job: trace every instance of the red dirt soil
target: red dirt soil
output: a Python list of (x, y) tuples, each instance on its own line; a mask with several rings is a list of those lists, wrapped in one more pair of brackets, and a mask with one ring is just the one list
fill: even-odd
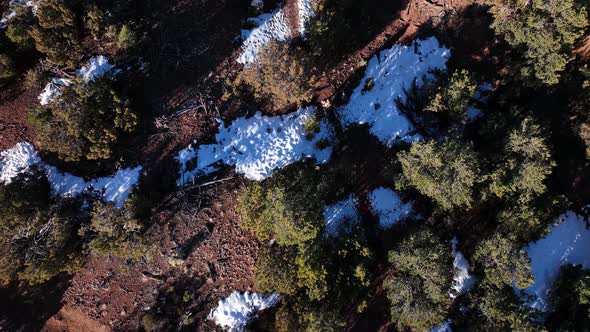
[(0, 150), (4, 150), (13, 147), (16, 143), (26, 141), (31, 141), (32, 134), (28, 127), (26, 120), (26, 115), (29, 107), (38, 102), (37, 97), (40, 91), (32, 89), (24, 91), (15, 86), (4, 89), (9, 92), (6, 96), (0, 96)]
[[(161, 290), (168, 289), (178, 280), (193, 280), (199, 291), (191, 294), (201, 306), (199, 311), (194, 313), (197, 329), (201, 331), (212, 331), (217, 329), (206, 317), (218, 300), (227, 296), (234, 290), (253, 291), (253, 268), (259, 244), (252, 233), (242, 230), (237, 224), (239, 217), (235, 208), (236, 198), (231, 185), (217, 188), (221, 196), (208, 207), (197, 210), (184, 210), (182, 201), (193, 197), (176, 198), (178, 210), (165, 210), (158, 215), (160, 222), (153, 225), (147, 234), (150, 260), (129, 265), (117, 258), (92, 256), (83, 269), (75, 275), (64, 295), (64, 306), (60, 312), (49, 320), (44, 327), (44, 331), (139, 331), (142, 315), (152, 308), (157, 299), (166, 295)], [(188, 245), (188, 256), (184, 257), (182, 253)]]

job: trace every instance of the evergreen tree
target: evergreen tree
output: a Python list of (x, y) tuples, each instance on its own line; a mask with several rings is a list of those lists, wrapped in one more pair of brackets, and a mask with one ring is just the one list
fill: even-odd
[(475, 153), (470, 146), (455, 140), (450, 140), (440, 143), (430, 140), (431, 141), (413, 143), (409, 151), (399, 153), (399, 159), (402, 166), (403, 175), (408, 184), (415, 188), (424, 195), (430, 197), (445, 210), (460, 207), (470, 207), (474, 198), (474, 187), (478, 180), (479, 174), (478, 161)]
[(400, 330), (409, 328), (419, 330), (428, 330), (439, 324), (446, 318), (447, 308), (450, 302), (449, 291), (453, 274), (451, 246), (430, 230), (426, 228), (422, 228), (407, 235), (395, 249), (389, 252), (389, 261), (395, 273), (384, 281), (384, 287), (387, 291), (387, 295), (389, 300), (392, 319), (396, 321)]
[(495, 18), (494, 27), (497, 33), (501, 35), (507, 43), (517, 49), (523, 49), (525, 60), (521, 70), (523, 76), (529, 78), (535, 78), (543, 83), (551, 85), (558, 83), (560, 79), (560, 74), (573, 57), (571, 52), (576, 41), (583, 36), (584, 30), (589, 26), (587, 8), (582, 6), (575, 0), (533, 0), (529, 1), (521, 0), (516, 1), (508, 0), (488, 0), (493, 5), (492, 12)]
[(482, 241), (477, 247), (473, 256), (474, 261), (482, 266), (485, 277), (485, 281), (497, 288), (510, 287), (514, 286), (522, 289), (532, 285), (534, 282), (534, 278), (530, 271), (530, 259), (526, 253), (516, 246), (518, 245), (497, 233), (489, 238)]

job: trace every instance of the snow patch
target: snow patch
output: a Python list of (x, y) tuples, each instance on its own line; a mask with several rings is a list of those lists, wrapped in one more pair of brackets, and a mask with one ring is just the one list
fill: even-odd
[(410, 141), (420, 139), (419, 135), (415, 133), (415, 128), (402, 112), (398, 109), (396, 100), (399, 98), (403, 102), (406, 98), (404, 91), (410, 89), (414, 80), (418, 86), (422, 86), (425, 80), (433, 78), (431, 72), (436, 69), (444, 70), (451, 53), (449, 49), (440, 45), (435, 36), (424, 40), (417, 40), (412, 46), (396, 45), (388, 50), (384, 50), (369, 61), (365, 74), (359, 85), (353, 92), (347, 105), (337, 110), (343, 127), (348, 127), (354, 124), (369, 124), (370, 132), (386, 145), (391, 146), (399, 140)]
[(462, 253), (457, 250), (457, 245), (458, 241), (456, 237), (452, 241), (452, 250), (454, 257), (453, 265), (455, 270), (450, 293), (449, 294), (451, 298), (455, 298), (460, 295), (466, 292), (474, 285), (476, 281), (475, 277), (469, 274), (469, 263)]
[(270, 40), (281, 41), (287, 41), (293, 36), (283, 9), (279, 9), (273, 13), (266, 13), (256, 17), (247, 19), (247, 22), (256, 25), (256, 27), (250, 30), (242, 30), (241, 34), (243, 42), (242, 49), (242, 54), (238, 57), (237, 61), (245, 66), (252, 64), (257, 63), (257, 58), (260, 52), (260, 48), (266, 46)]
[(38, 97), (40, 105), (47, 105), (55, 100), (61, 96), (61, 88), (65, 86), (69, 86), (71, 84), (72, 80), (65, 78), (52, 78), (50, 82), (47, 84), (42, 92)]
[(412, 202), (404, 203), (398, 193), (388, 188), (381, 187), (374, 190), (369, 194), (369, 198), (372, 210), (375, 215), (379, 217), (379, 223), (382, 228), (388, 228), (411, 215), (412, 213)]
[(7, 184), (11, 182), (17, 175), (28, 171), (31, 167), (35, 165), (45, 172), (49, 181), (53, 195), (66, 196), (70, 197), (78, 195), (84, 192), (97, 192), (101, 196), (103, 200), (115, 203), (115, 206), (120, 208), (128, 197), (130, 192), (139, 181), (141, 166), (120, 170), (110, 177), (103, 177), (86, 181), (83, 178), (59, 171), (55, 166), (48, 165), (42, 161), (33, 145), (25, 142), (16, 144), (14, 148), (0, 152), (0, 182)]
[(442, 325), (441, 325), (430, 330), (430, 332), (452, 332), (452, 329), (450, 324), (450, 320), (445, 320)]
[(102, 77), (114, 67), (109, 61), (108, 58), (102, 55), (100, 55), (90, 59), (85, 66), (76, 71), (77, 76), (81, 77), (84, 82), (89, 82), (94, 80), (94, 79)]
[(555, 226), (552, 226), (551, 232), (545, 237), (535, 242), (531, 242), (525, 249), (531, 259), (531, 271), (535, 279), (535, 284), (525, 289), (525, 292), (535, 297), (535, 299), (531, 305), (534, 308), (543, 311), (548, 310), (548, 296), (552, 285), (558, 275), (562, 265), (571, 264), (579, 264), (586, 268), (590, 268), (590, 232), (583, 217), (578, 215), (571, 211), (569, 211), (559, 217), (565, 221)]
[(234, 291), (230, 296), (225, 299), (219, 300), (217, 308), (213, 309), (207, 318), (214, 321), (218, 325), (232, 331), (243, 331), (247, 323), (256, 316), (258, 312), (269, 308), (277, 304), (281, 298), (280, 294), (276, 292), (266, 295), (255, 293)]
[(319, 163), (326, 163), (331, 156), (332, 148), (328, 146), (320, 150), (317, 146), (318, 142), (327, 140), (332, 142), (332, 129), (326, 121), (320, 120), (320, 129), (318, 133), (307, 133), (304, 129), (305, 122), (315, 116), (316, 107), (308, 107), (289, 114), (277, 116), (263, 116), (260, 111), (250, 118), (242, 117), (235, 120), (227, 128), (222, 121), (216, 137), (216, 144), (201, 145), (197, 149), (190, 145), (187, 149), (181, 150), (176, 158), (180, 165), (180, 175), (177, 183), (180, 187), (203, 175), (213, 172), (220, 163), (236, 166), (236, 171), (250, 179), (260, 181), (270, 176), (275, 169), (281, 168), (305, 158), (313, 158)]
[(333, 205), (328, 206), (324, 206), (323, 212), (325, 221), (325, 231), (328, 236), (337, 236), (340, 229), (347, 226), (347, 223), (353, 224), (359, 222), (360, 218), (357, 206), (357, 200), (352, 194), (347, 198), (340, 201)]
[[(82, 78), (83, 81), (87, 83), (103, 76), (114, 67), (105, 56), (100, 55), (92, 58), (87, 62), (87, 64), (80, 69), (76, 71), (76, 75)], [(47, 105), (57, 99), (61, 94), (62, 87), (69, 86), (72, 82), (72, 80), (67, 78), (52, 78), (50, 82), (47, 84), (42, 92), (38, 97), (39, 101), (41, 105)]]
[(33, 166), (42, 163), (41, 159), (33, 146), (29, 143), (17, 143), (14, 148), (0, 152), (0, 182), (7, 184), (11, 183), (14, 178), (20, 174), (29, 170), (31, 166)]
[(299, 23), (298, 21), (299, 29), (299, 34), (304, 37), (306, 33), (306, 27), (310, 20), (315, 14), (313, 6), (313, 0), (298, 0), (297, 4), (298, 6), (298, 15)]

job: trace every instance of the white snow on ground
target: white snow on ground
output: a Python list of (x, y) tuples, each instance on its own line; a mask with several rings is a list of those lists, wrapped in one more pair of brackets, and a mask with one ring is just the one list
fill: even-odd
[(102, 55), (99, 55), (88, 60), (87, 64), (80, 69), (76, 71), (77, 76), (81, 77), (84, 82), (88, 82), (103, 76), (114, 67), (109, 61), (108, 58)]
[(441, 325), (430, 330), (430, 332), (452, 332), (452, 329), (450, 325), (450, 321), (449, 320), (445, 320), (442, 325)]
[(586, 268), (590, 268), (590, 230), (587, 229), (585, 220), (581, 216), (569, 211), (559, 217), (565, 221), (553, 227), (550, 233), (545, 237), (535, 242), (530, 243), (525, 249), (531, 259), (532, 274), (535, 276), (535, 284), (525, 289), (526, 293), (532, 295), (536, 298), (531, 307), (544, 311), (548, 310), (548, 293), (552, 285), (559, 273), (561, 266), (567, 264), (580, 264)]
[(14, 148), (0, 152), (0, 182), (8, 184), (17, 176), (21, 173), (27, 171), (31, 166), (39, 164), (42, 162), (35, 149), (30, 143), (17, 143)]
[(313, 7), (313, 0), (298, 0), (298, 15), (299, 23), (298, 21), (299, 29), (300, 36), (304, 36), (306, 32), (306, 27), (310, 20), (315, 14)]
[[(364, 77), (357, 88), (353, 91), (348, 104), (339, 109), (338, 113), (343, 126), (348, 127), (354, 124), (369, 124), (370, 132), (386, 145), (391, 146), (399, 140), (412, 141), (420, 138), (414, 131), (414, 127), (398, 108), (396, 101), (399, 97), (403, 102), (406, 98), (404, 89), (409, 90), (415, 79), (418, 86), (422, 85), (425, 77), (432, 78), (430, 72), (435, 69), (444, 69), (451, 54), (450, 50), (440, 45), (435, 36), (424, 40), (418, 40), (411, 46), (397, 45), (388, 50), (384, 50), (369, 61)], [(370, 80), (375, 84), (367, 92), (365, 87)]]
[(121, 207), (128, 197), (130, 192), (138, 182), (142, 166), (120, 170), (111, 177), (103, 177), (86, 181), (83, 178), (67, 173), (60, 172), (56, 167), (46, 164), (42, 161), (34, 147), (29, 143), (18, 143), (14, 148), (0, 152), (0, 182), (6, 183), (10, 183), (16, 176), (29, 170), (32, 166), (37, 165), (40, 169), (45, 171), (52, 190), (52, 195), (69, 196), (74, 196), (87, 191), (93, 191), (99, 193), (105, 201), (114, 202), (116, 207)]
[(61, 95), (61, 87), (70, 85), (72, 81), (66, 78), (52, 78), (50, 82), (47, 84), (42, 92), (38, 97), (39, 101), (41, 105), (47, 105), (52, 102)]
[(325, 221), (325, 231), (328, 236), (337, 236), (340, 229), (347, 226), (345, 223), (349, 222), (348, 227), (352, 224), (357, 223), (360, 219), (359, 212), (357, 206), (357, 199), (351, 194), (347, 199), (342, 200), (331, 206), (324, 206), (323, 212)]
[(451, 290), (449, 294), (451, 298), (455, 298), (460, 295), (466, 292), (474, 285), (476, 281), (475, 277), (471, 276), (469, 273), (469, 263), (462, 253), (457, 250), (457, 245), (458, 241), (455, 237), (452, 241), (452, 250), (454, 257), (453, 265), (455, 270)]
[(412, 211), (412, 202), (404, 203), (398, 193), (388, 188), (381, 187), (374, 190), (368, 195), (373, 213), (379, 217), (379, 223), (382, 228), (388, 228), (411, 215)]
[(250, 30), (242, 30), (242, 38), (243, 42), (242, 49), (242, 53), (237, 60), (240, 63), (244, 65), (248, 65), (256, 63), (260, 48), (268, 44), (269, 40), (286, 41), (292, 37), (292, 33), (289, 27), (288, 21), (282, 9), (280, 9), (272, 13), (263, 14), (257, 17), (247, 19), (247, 22), (257, 25), (256, 27)]
[[(331, 156), (332, 148), (328, 147), (320, 150), (316, 145), (320, 140), (332, 141), (332, 129), (326, 121), (320, 120), (320, 132), (313, 135), (311, 140), (306, 139), (308, 134), (304, 129), (304, 123), (315, 115), (316, 107), (308, 107), (289, 114), (277, 116), (265, 116), (260, 112), (249, 118), (243, 117), (236, 119), (227, 128), (222, 122), (216, 135), (216, 144), (202, 145), (196, 149), (191, 146), (184, 150), (180, 151), (176, 158), (180, 164), (180, 174), (177, 184), (181, 186), (190, 182), (197, 178), (213, 171), (216, 165), (223, 163), (227, 165), (235, 165), (237, 172), (243, 174), (250, 179), (260, 181), (270, 176), (274, 170), (298, 161), (304, 158), (313, 158), (319, 163), (326, 163)], [(187, 163), (192, 162), (193, 166), (196, 157), (196, 167), (191, 167)]]
[[(92, 58), (87, 63), (87, 64), (80, 69), (76, 71), (76, 75), (82, 78), (83, 82), (89, 82), (95, 79), (103, 76), (114, 67), (105, 56), (100, 55)], [(45, 87), (41, 94), (38, 97), (39, 101), (41, 105), (46, 105), (53, 101), (61, 95), (61, 89), (63, 86), (67, 86), (72, 83), (72, 80), (67, 78), (52, 78), (50, 82)]]
[(243, 331), (247, 323), (256, 316), (258, 312), (269, 308), (277, 304), (281, 298), (280, 294), (276, 292), (266, 295), (255, 293), (234, 291), (230, 296), (225, 299), (219, 300), (217, 308), (213, 309), (207, 318), (214, 321), (218, 325), (230, 331)]

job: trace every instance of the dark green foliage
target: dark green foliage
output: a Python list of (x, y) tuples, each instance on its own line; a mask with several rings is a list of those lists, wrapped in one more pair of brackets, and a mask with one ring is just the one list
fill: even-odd
[(260, 249), (257, 255), (257, 260), (255, 269), (256, 273), (256, 289), (262, 292), (268, 292), (277, 291), (284, 295), (292, 295), (298, 290), (297, 283), (297, 271), (294, 263), (296, 255), (293, 247), (264, 247)]
[(310, 101), (313, 96), (313, 88), (317, 78), (317, 71), (311, 58), (303, 48), (282, 42), (271, 41), (267, 46), (263, 48), (258, 57), (258, 63), (246, 67), (239, 75), (236, 81), (236, 85), (242, 85), (252, 92), (256, 99), (271, 106), (276, 110), (283, 110), (291, 106), (300, 106), (304, 103)]
[(468, 144), (454, 140), (449, 140), (443, 143), (438, 143), (433, 140), (413, 143), (409, 151), (399, 152), (399, 159), (402, 166), (403, 175), (408, 184), (432, 199), (445, 210), (461, 207), (470, 207), (474, 199), (474, 187), (479, 177), (478, 161), (475, 153)]
[(45, 54), (48, 60), (58, 65), (63, 65), (74, 69), (79, 63), (82, 56), (82, 51), (80, 35), (80, 30), (77, 23), (76, 15), (64, 0), (47, 0), (39, 2), (36, 15), (39, 23), (31, 30), (31, 35), (35, 42), (35, 46), (38, 51)]
[(138, 258), (145, 254), (146, 248), (139, 236), (139, 232), (142, 227), (138, 220), (135, 217), (132, 210), (128, 205), (120, 209), (115, 208), (113, 203), (104, 203), (98, 200), (94, 205), (89, 226), (81, 231), (83, 235), (92, 238), (88, 245), (90, 252), (102, 255), (112, 255), (123, 258)]
[(31, 284), (43, 283), (62, 272), (72, 273), (81, 266), (83, 255), (81, 238), (77, 234), (78, 229), (87, 219), (87, 215), (83, 210), (81, 201), (73, 199), (60, 199), (55, 202), (49, 202), (49, 185), (46, 178), (42, 172), (34, 170), (20, 175), (10, 183), (6, 185), (0, 185), (0, 278), (5, 281), (10, 281), (17, 278)]
[(135, 32), (133, 31), (131, 27), (127, 25), (123, 25), (120, 30), (118, 34), (117, 41), (117, 46), (118, 48), (123, 50), (127, 50), (131, 48), (137, 43), (137, 39), (138, 39)]
[(546, 178), (551, 174), (553, 167), (557, 164), (553, 161), (546, 137), (543, 133), (540, 126), (534, 122), (531, 118), (527, 118), (522, 121), (519, 127), (510, 132), (506, 142), (504, 159), (503, 163), (492, 175), (491, 191), (497, 196), (501, 198), (505, 196), (510, 195), (514, 201), (524, 204), (546, 192)]
[(15, 11), (15, 16), (7, 22), (6, 35), (12, 42), (22, 49), (30, 49), (34, 47), (34, 42), (31, 36), (31, 29), (35, 23), (35, 18), (30, 8), (29, 8), (23, 4), (16, 4), (12, 5)]
[(263, 183), (250, 183), (242, 189), (239, 201), (239, 209), (242, 215), (241, 226), (254, 231), (261, 240), (274, 240), (274, 244), (263, 247), (258, 254), (255, 281), (258, 289), (268, 292), (276, 290), (286, 296), (283, 300), (286, 307), (277, 312), (275, 325), (282, 329), (295, 325), (301, 330), (314, 331), (320, 330), (324, 331), (337, 330), (343, 326), (345, 311), (351, 303), (365, 296), (370, 279), (370, 268), (373, 257), (363, 230), (359, 225), (352, 225), (347, 234), (334, 238), (327, 238), (324, 232), (324, 222), (322, 209), (329, 195), (331, 177), (327, 174), (318, 172), (313, 165), (293, 165), (281, 171)]
[(511, 287), (504, 287), (499, 289), (492, 287), (482, 287), (478, 293), (469, 296), (471, 302), (463, 330), (474, 331), (509, 331), (540, 332), (545, 330), (535, 322), (535, 312), (528, 306), (522, 303)]
[(242, 227), (255, 231), (258, 237), (262, 240), (275, 239), (279, 245), (297, 245), (317, 237), (322, 230), (323, 218), (321, 211), (323, 204), (322, 192), (324, 191), (320, 176), (322, 176), (312, 168), (307, 167), (298, 169), (292, 168), (287, 172), (275, 176), (266, 184), (253, 183), (246, 186), (241, 192), (239, 200), (239, 207)]
[(530, 259), (526, 253), (518, 247), (518, 244), (498, 234), (495, 234), (488, 239), (482, 241), (477, 247), (473, 256), (474, 261), (482, 266), (486, 282), (498, 288), (502, 288), (506, 286), (512, 287), (525, 288), (534, 284), (534, 278), (530, 271)]
[(15, 71), (14, 64), (13, 60), (7, 55), (5, 54), (0, 54), (0, 81), (12, 78), (16, 73)]
[(93, 160), (110, 158), (113, 152), (113, 148), (121, 135), (131, 133), (137, 125), (137, 115), (130, 110), (128, 101), (120, 96), (114, 89), (112, 80), (107, 77), (102, 77), (86, 83), (79, 81), (63, 89), (60, 98), (46, 107), (39, 106), (30, 111), (29, 122), (35, 130), (42, 148), (55, 153), (65, 161)]
[(400, 330), (408, 329), (427, 330), (440, 324), (446, 317), (447, 307), (450, 303), (449, 290), (453, 273), (453, 258), (449, 242), (442, 239), (430, 230), (423, 227), (405, 236), (401, 243), (389, 253), (389, 261), (392, 266), (393, 274), (384, 281), (384, 285), (391, 307), (391, 315)]
[(491, 3), (495, 5), (492, 10), (495, 18), (494, 27), (497, 33), (503, 36), (510, 46), (522, 50), (525, 60), (521, 67), (521, 72), (524, 77), (537, 80), (550, 85), (559, 83), (561, 73), (573, 57), (571, 52), (575, 42), (583, 35), (584, 31), (589, 25), (588, 21), (587, 8), (582, 6), (575, 0), (552, 0), (512, 1), (492, 0)]
[(554, 282), (552, 290), (550, 294), (550, 302), (553, 308), (552, 312), (546, 320), (546, 327), (551, 331), (590, 331), (590, 271), (580, 266), (567, 265), (562, 267), (559, 278)]
[(425, 107), (425, 111), (438, 113), (443, 112), (447, 112), (455, 118), (461, 117), (465, 114), (468, 105), (477, 88), (477, 83), (467, 70), (455, 71), (445, 83), (437, 87), (434, 91)]

